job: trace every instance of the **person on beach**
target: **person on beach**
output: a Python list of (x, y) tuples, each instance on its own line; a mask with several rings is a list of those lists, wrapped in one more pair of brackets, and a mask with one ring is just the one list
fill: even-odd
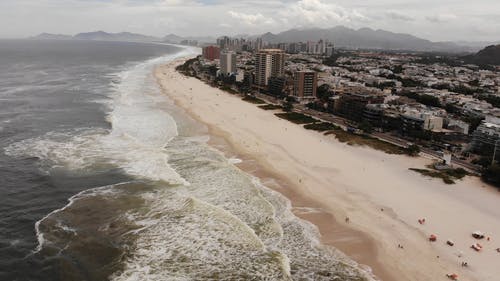
[(346, 217), (345, 220), (346, 223), (349, 223), (350, 221), (349, 217)]

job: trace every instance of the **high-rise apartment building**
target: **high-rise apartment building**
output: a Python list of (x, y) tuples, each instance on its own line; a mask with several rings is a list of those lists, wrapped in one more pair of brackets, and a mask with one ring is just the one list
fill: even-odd
[(317, 73), (313, 71), (298, 71), (300, 72), (295, 72), (294, 77), (294, 88), (293, 95), (299, 99), (312, 99), (316, 97), (318, 77)]
[(225, 76), (227, 76), (233, 73), (237, 72), (236, 66), (237, 68), (236, 61), (236, 53), (232, 51), (222, 51), (220, 55), (220, 66), (221, 74)]
[(207, 46), (202, 49), (202, 54), (204, 59), (211, 60), (219, 59), (220, 57), (220, 50), (218, 46)]
[(283, 76), (284, 72), (285, 55), (283, 50), (279, 49), (263, 49), (256, 53), (256, 72), (255, 83), (257, 87), (264, 87), (268, 85), (268, 81), (270, 77), (278, 77)]

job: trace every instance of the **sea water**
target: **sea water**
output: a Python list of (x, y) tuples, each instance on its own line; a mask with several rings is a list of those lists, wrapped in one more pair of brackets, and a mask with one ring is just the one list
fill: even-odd
[(312, 225), (294, 216), (289, 201), (280, 194), (265, 187), (255, 178), (234, 166), (237, 160), (225, 158), (223, 154), (207, 144), (207, 129), (189, 117), (162, 93), (153, 76), (153, 67), (180, 57), (196, 56), (198, 49), (155, 44), (79, 41), (20, 41), (0, 41), (0, 194), (3, 201), (0, 208), (0, 280), (370, 280), (369, 275), (341, 253), (320, 243), (318, 230)]

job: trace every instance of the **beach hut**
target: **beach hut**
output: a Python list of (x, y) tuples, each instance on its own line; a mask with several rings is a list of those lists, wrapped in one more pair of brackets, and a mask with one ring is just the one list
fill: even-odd
[(433, 242), (437, 241), (437, 236), (433, 234), (432, 233), (429, 237), (429, 241)]

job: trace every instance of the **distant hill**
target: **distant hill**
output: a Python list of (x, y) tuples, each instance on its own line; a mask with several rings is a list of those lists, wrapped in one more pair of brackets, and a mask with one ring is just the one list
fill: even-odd
[(450, 42), (434, 42), (411, 35), (402, 33), (395, 33), (383, 30), (375, 30), (368, 28), (362, 28), (357, 30), (341, 26), (324, 29), (319, 28), (301, 29), (293, 29), (276, 34), (268, 33), (261, 35), (264, 40), (271, 43), (290, 42), (296, 42), (317, 41), (321, 39), (330, 41), (334, 43), (336, 47), (352, 49), (374, 49), (397, 50), (422, 51), (435, 51), (468, 52), (473, 51), (472, 48), (460, 45)]
[(463, 57), (466, 62), (475, 64), (480, 65), (500, 65), (500, 44), (498, 45), (492, 45), (485, 48), (480, 51), (474, 55)]
[(74, 36), (57, 34), (43, 33), (36, 36), (30, 38), (30, 39), (45, 40), (88, 40), (111, 41), (115, 41), (138, 42), (146, 42), (161, 41), (161, 39), (156, 37), (133, 33), (128, 32), (114, 33), (109, 33), (102, 31), (95, 31), (97, 32), (80, 33)]
[(69, 35), (57, 34), (43, 33), (36, 36), (30, 38), (32, 39), (47, 40), (68, 40), (73, 39), (73, 37)]
[(164, 37), (163, 36), (162, 42), (177, 44), (184, 40), (195, 40), (201, 43), (214, 43), (216, 42), (216, 38), (209, 36), (189, 36), (185, 37), (179, 36), (175, 34), (170, 34)]
[(180, 36), (174, 34), (170, 34), (162, 38), (163, 43), (164, 42), (171, 43), (178, 43), (185, 39), (184, 38)]
[(109, 33), (102, 31), (95, 31), (97, 32), (80, 33), (74, 36), (74, 39), (85, 40), (89, 40), (112, 41), (122, 41), (143, 42), (160, 41), (161, 39), (156, 37), (133, 33), (128, 32), (114, 33)]

